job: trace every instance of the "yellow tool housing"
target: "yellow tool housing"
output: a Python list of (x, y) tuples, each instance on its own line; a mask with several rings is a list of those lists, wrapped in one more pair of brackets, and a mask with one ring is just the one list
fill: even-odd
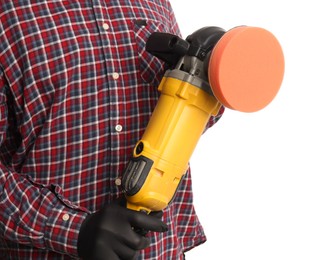
[(125, 188), (128, 208), (139, 211), (159, 211), (165, 208), (173, 198), (181, 180), (188, 169), (189, 160), (209, 120), (210, 116), (217, 114), (221, 105), (215, 97), (205, 91), (201, 86), (197, 86), (190, 83), (197, 79), (183, 72), (178, 71), (177, 76), (181, 75), (185, 78), (179, 79), (168, 74), (175, 74), (175, 71), (168, 71), (162, 80), (158, 88), (161, 93), (159, 100), (141, 140), (136, 145), (134, 151), (134, 159), (130, 163), (125, 174), (124, 184)]

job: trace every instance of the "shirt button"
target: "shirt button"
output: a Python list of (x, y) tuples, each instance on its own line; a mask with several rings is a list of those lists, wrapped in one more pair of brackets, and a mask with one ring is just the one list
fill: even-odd
[(109, 29), (109, 25), (107, 23), (103, 23), (103, 28), (104, 30), (108, 30)]
[(119, 124), (115, 126), (115, 130), (118, 132), (121, 132), (123, 128), (122, 125)]
[(121, 182), (121, 178), (116, 178), (115, 181), (116, 186), (121, 186), (122, 180)]
[(119, 73), (115, 72), (112, 74), (113, 79), (117, 80), (119, 77)]
[(62, 217), (63, 221), (68, 221), (70, 217), (69, 214), (65, 213)]

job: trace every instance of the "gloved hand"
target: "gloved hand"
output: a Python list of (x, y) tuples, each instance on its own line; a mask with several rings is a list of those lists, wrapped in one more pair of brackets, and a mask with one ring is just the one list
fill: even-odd
[(78, 239), (78, 254), (85, 260), (105, 260), (134, 259), (137, 255), (139, 251), (149, 246), (150, 240), (141, 233), (134, 231), (137, 230), (146, 230), (150, 231), (163, 232), (167, 231), (167, 225), (161, 221), (158, 217), (146, 214), (146, 213), (134, 211), (121, 206), (115, 203), (113, 203), (105, 206), (99, 211), (88, 216), (82, 224)]

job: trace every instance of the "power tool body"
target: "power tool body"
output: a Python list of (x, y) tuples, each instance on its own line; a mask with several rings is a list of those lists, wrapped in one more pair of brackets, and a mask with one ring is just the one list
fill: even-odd
[[(189, 161), (199, 140), (202, 135), (211, 116), (216, 116), (222, 106), (245, 112), (253, 112), (265, 107), (274, 97), (279, 89), (283, 76), (284, 64), (282, 51), (279, 44), (272, 34), (261, 28), (241, 26), (227, 32), (220, 27), (204, 27), (190, 35), (184, 40), (173, 34), (154, 32), (147, 41), (146, 50), (167, 63), (168, 68), (158, 88), (160, 97), (145, 131), (141, 139), (137, 142), (130, 160), (123, 175), (122, 185), (127, 201), (127, 208), (148, 213), (163, 210), (172, 200), (188, 168)], [(267, 47), (267, 53), (257, 53), (263, 56), (260, 60), (250, 57), (254, 52), (262, 52), (270, 43), (276, 46)], [(266, 82), (266, 90), (258, 86), (260, 77)], [(255, 42), (261, 38), (267, 41), (261, 44)], [(241, 53), (244, 49), (245, 53)]]

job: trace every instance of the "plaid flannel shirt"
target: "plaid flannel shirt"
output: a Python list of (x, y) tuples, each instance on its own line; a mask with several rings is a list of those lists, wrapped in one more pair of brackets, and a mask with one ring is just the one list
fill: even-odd
[[(0, 259), (69, 259), (77, 257), (76, 245), (80, 226), (86, 215), (99, 209), (105, 204), (121, 196), (119, 180), (136, 142), (142, 135), (158, 97), (157, 87), (164, 71), (163, 63), (145, 51), (145, 43), (151, 32), (160, 31), (180, 34), (169, 2), (162, 0), (140, 0), (76, 1), (44, 0), (38, 1), (21, 0), (17, 1), (1, 1), (0, 10), (0, 223)], [(164, 220), (169, 226), (169, 232), (162, 234), (150, 233), (151, 246), (140, 253), (139, 259), (182, 259), (183, 252), (207, 240), (193, 208), (190, 171), (188, 172), (173, 202), (164, 212)], [(208, 126), (215, 122), (216, 118), (212, 118)]]

